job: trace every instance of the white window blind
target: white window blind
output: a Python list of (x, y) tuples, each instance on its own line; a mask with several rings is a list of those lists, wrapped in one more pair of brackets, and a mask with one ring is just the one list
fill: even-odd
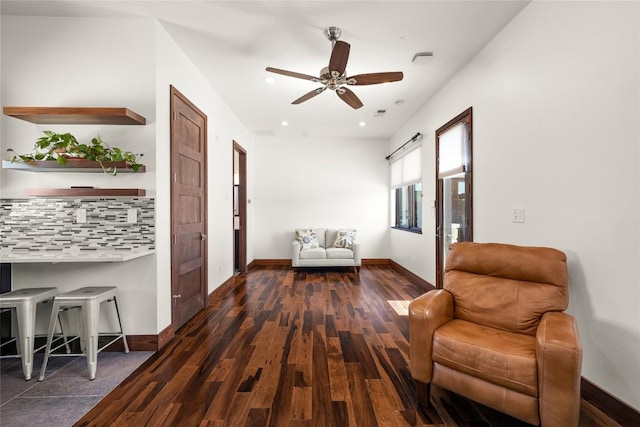
[(466, 159), (465, 149), (467, 136), (466, 124), (463, 122), (454, 126), (445, 132), (439, 135), (438, 170), (438, 177), (439, 179), (458, 174), (465, 171)]
[(391, 163), (390, 167), (391, 183), (392, 188), (396, 188), (420, 182), (421, 178), (422, 164), (422, 151), (420, 146), (405, 155)]

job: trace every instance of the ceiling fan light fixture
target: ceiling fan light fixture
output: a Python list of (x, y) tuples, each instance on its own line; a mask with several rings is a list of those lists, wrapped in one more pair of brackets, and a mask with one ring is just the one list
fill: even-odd
[(333, 42), (339, 39), (341, 35), (341, 30), (339, 27), (331, 26), (332, 27), (327, 27), (325, 30), (325, 34), (326, 38), (332, 42)]
[(359, 127), (364, 127), (366, 126), (366, 122), (364, 121), (360, 121), (358, 124)]
[(275, 83), (275, 79), (272, 77), (265, 77), (264, 80), (265, 83), (271, 85)]
[(422, 66), (430, 64), (433, 60), (434, 54), (433, 52), (418, 52), (413, 56), (412, 63), (415, 65)]

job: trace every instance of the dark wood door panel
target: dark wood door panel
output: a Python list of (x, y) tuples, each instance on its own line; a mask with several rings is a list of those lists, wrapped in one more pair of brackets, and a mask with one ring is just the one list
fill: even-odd
[(181, 293), (181, 299), (180, 310), (178, 313), (178, 323), (183, 324), (189, 320), (203, 308), (205, 301), (201, 291), (201, 285), (202, 279), (200, 267), (179, 276), (179, 286)]
[(180, 277), (181, 277), (195, 270), (200, 270), (202, 266), (201, 260), (200, 258), (196, 258), (191, 260), (184, 262), (180, 265), (178, 273)]
[(172, 229), (173, 240), (172, 255), (172, 316), (174, 329), (178, 329), (187, 321), (206, 306), (207, 296), (207, 213), (206, 209), (207, 199), (206, 157), (207, 135), (207, 117), (194, 105), (172, 87), (171, 92), (171, 101), (172, 119), (171, 123)]
[(202, 220), (201, 213), (202, 215), (201, 197), (195, 195), (182, 193), (178, 199), (178, 216), (177, 220), (180, 225), (201, 224)]
[(203, 184), (200, 180), (202, 175), (201, 170), (201, 159), (192, 158), (182, 153), (180, 155), (179, 174), (177, 178), (178, 184), (199, 189), (201, 189)]
[(181, 264), (194, 259), (202, 259), (203, 255), (203, 246), (204, 246), (199, 230), (191, 233), (184, 233), (179, 236), (176, 243), (178, 249), (177, 254), (179, 263)]

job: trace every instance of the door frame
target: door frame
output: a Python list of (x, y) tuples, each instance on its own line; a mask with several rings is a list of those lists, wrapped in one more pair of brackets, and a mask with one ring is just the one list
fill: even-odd
[(439, 135), (461, 122), (467, 123), (468, 137), (468, 145), (467, 149), (468, 161), (465, 167), (465, 192), (468, 196), (465, 201), (465, 217), (466, 221), (465, 228), (465, 241), (473, 241), (473, 191), (472, 150), (473, 144), (472, 107), (469, 107), (435, 131), (435, 156), (436, 160), (435, 170), (436, 192), (436, 228), (435, 232), (436, 254), (436, 288), (439, 289), (443, 288), (444, 273), (444, 257), (442, 245), (443, 245), (444, 231), (442, 227), (444, 219), (443, 204), (443, 180), (438, 178), (439, 174)]
[[(202, 220), (203, 228), (202, 232), (206, 238), (208, 231), (208, 159), (207, 155), (208, 141), (208, 117), (194, 104), (185, 96), (172, 85), (170, 85), (170, 145), (169, 149), (170, 161), (170, 172), (169, 176), (170, 184), (170, 222), (171, 260), (170, 264), (171, 274), (170, 299), (171, 299), (171, 326), (175, 332), (178, 328), (176, 324), (177, 318), (175, 313), (176, 307), (173, 301), (173, 297), (177, 283), (178, 275), (176, 260), (174, 253), (176, 246), (176, 220), (179, 207), (175, 199), (177, 191), (174, 184), (175, 178), (178, 172), (175, 158), (177, 149), (174, 145), (173, 136), (173, 131), (175, 115), (175, 108), (174, 99), (178, 98), (204, 118), (204, 129), (202, 153), (203, 153), (203, 193), (202, 202), (204, 207)], [(208, 239), (203, 239), (202, 256), (202, 296), (204, 303), (203, 309), (208, 305)]]
[[(237, 151), (239, 156), (238, 169), (239, 176), (238, 197), (239, 228), (238, 251), (238, 264), (240, 273), (247, 273), (247, 192), (246, 161), (247, 151), (238, 143), (234, 139), (233, 144), (233, 157)], [(234, 246), (233, 250), (234, 258), (236, 253), (235, 242), (235, 227), (234, 230)], [(232, 178), (232, 186), (233, 184), (233, 176)], [(232, 213), (233, 216), (233, 208)]]

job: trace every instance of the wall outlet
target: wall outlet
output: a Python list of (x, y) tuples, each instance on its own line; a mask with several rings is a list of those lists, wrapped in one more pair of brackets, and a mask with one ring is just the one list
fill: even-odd
[(512, 208), (512, 221), (516, 223), (524, 223), (525, 221), (525, 213), (524, 208)]
[(127, 210), (127, 223), (137, 223), (137, 209), (133, 208)]
[(86, 209), (82, 208), (78, 208), (77, 210), (76, 208), (76, 223), (78, 224), (82, 224), (86, 223)]

